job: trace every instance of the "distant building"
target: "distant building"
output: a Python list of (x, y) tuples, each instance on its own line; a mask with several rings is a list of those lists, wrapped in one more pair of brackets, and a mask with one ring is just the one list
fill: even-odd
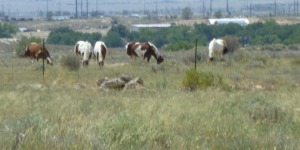
[(69, 20), (70, 20), (70, 17), (68, 16), (52, 16), (52, 20), (56, 21)]
[(249, 20), (246, 18), (221, 18), (219, 19), (209, 19), (209, 24), (211, 25), (226, 24), (230, 23), (234, 23), (238, 24), (242, 26), (245, 26), (249, 24)]
[(24, 27), (20, 27), (19, 30), (21, 32), (28, 32), (29, 30), (28, 29)]
[(171, 24), (136, 24), (134, 25), (133, 26), (133, 31), (134, 31), (138, 32), (140, 28), (164, 28), (171, 27)]

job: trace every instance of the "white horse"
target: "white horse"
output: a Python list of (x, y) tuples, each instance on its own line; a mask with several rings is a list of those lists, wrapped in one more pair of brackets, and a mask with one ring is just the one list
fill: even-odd
[(104, 66), (104, 62), (106, 54), (107, 48), (104, 42), (100, 41), (98, 41), (95, 43), (94, 50), (94, 57), (95, 55), (98, 62), (99, 66)]
[(226, 42), (222, 39), (216, 39), (214, 38), (209, 44), (209, 48), (208, 46), (209, 52), (209, 60), (212, 61), (214, 60), (214, 57), (219, 56), (217, 57), (222, 58), (224, 54), (225, 55), (228, 51), (228, 50)]
[(91, 51), (92, 46), (91, 46), (90, 42), (86, 41), (80, 41), (76, 42), (74, 49), (74, 52), (79, 55), (83, 55), (82, 63), (84, 67), (86, 64), (86, 67), (89, 63), (89, 59), (91, 58), (92, 54), (92, 49)]

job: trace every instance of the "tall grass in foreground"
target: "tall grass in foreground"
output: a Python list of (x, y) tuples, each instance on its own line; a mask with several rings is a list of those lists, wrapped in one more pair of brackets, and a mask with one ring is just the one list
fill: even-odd
[[(183, 55), (176, 53), (170, 53), (170, 58), (160, 66), (142, 61), (129, 62), (118, 66), (112, 66), (116, 62), (125, 62), (121, 54), (114, 52), (113, 58), (107, 60), (106, 66), (100, 69), (93, 61), (89, 67), (81, 68), (77, 71), (69, 71), (56, 64), (52, 67), (46, 66), (45, 79), (43, 83), (41, 71), (34, 69), (41, 64), (24, 63), (24, 59), (17, 61), (13, 72), (15, 77), (11, 77), (11, 69), (5, 65), (0, 64), (1, 79), (0, 94), (0, 148), (5, 149), (22, 149), (26, 150), (39, 149), (107, 149), (298, 149), (300, 145), (300, 134), (299, 125), (300, 105), (299, 70), (297, 58), (281, 57), (272, 60), (269, 55), (257, 57), (253, 55), (247, 57), (249, 53), (241, 51), (235, 54), (233, 62), (225, 61), (208, 64), (204, 62), (199, 62), (197, 70), (200, 72), (193, 72), (191, 76), (187, 75), (190, 67), (188, 63), (178, 61)], [(96, 85), (96, 81), (104, 77), (114, 78), (121, 74), (125, 74), (135, 77), (142, 77), (145, 82), (145, 89), (138, 91), (130, 90), (126, 91), (112, 90), (105, 92), (100, 90)], [(208, 86), (191, 91), (185, 90), (182, 81), (186, 79), (193, 81), (194, 77), (201, 80), (210, 81)], [(264, 62), (264, 67), (250, 64), (251, 61)]]

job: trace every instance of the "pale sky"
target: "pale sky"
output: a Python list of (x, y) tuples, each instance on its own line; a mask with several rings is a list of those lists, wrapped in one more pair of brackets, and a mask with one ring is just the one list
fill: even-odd
[[(180, 8), (189, 7), (197, 11), (201, 11), (203, 7), (203, 1), (204, 1), (205, 9), (208, 10), (209, 8), (210, 0), (88, 0), (89, 3), (89, 12), (97, 10), (107, 12), (111, 11), (115, 11), (130, 10), (128, 11), (137, 10), (143, 10), (154, 11), (158, 8), (158, 11), (163, 10)], [(47, 0), (0, 0), (1, 8), (1, 12), (5, 12), (6, 15), (15, 16), (15, 17), (22, 16), (37, 16), (39, 11), (46, 12), (47, 10)], [(273, 4), (276, 2), (278, 3), (278, 7), (285, 5), (287, 10), (288, 4), (293, 4), (294, 0), (228, 0), (229, 2), (229, 9), (239, 11), (251, 3), (253, 4), (251, 5), (265, 3)], [(75, 13), (75, 0), (48, 0), (48, 11), (67, 11)], [(226, 0), (212, 0), (213, 10), (226, 9)], [(80, 5), (82, 1), (82, 9), (85, 13), (86, 9), (86, 2), (87, 0), (77, 0), (78, 4), (78, 8), (79, 14), (81, 9)]]

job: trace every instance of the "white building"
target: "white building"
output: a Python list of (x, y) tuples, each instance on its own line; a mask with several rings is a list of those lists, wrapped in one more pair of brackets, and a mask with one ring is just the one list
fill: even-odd
[(138, 32), (140, 28), (164, 28), (171, 27), (171, 24), (136, 24), (134, 25), (133, 26), (133, 31), (134, 31)]
[(249, 20), (246, 18), (221, 18), (219, 19), (209, 19), (209, 24), (211, 25), (226, 24), (230, 23), (234, 23), (238, 24), (242, 26), (245, 26), (249, 24)]

